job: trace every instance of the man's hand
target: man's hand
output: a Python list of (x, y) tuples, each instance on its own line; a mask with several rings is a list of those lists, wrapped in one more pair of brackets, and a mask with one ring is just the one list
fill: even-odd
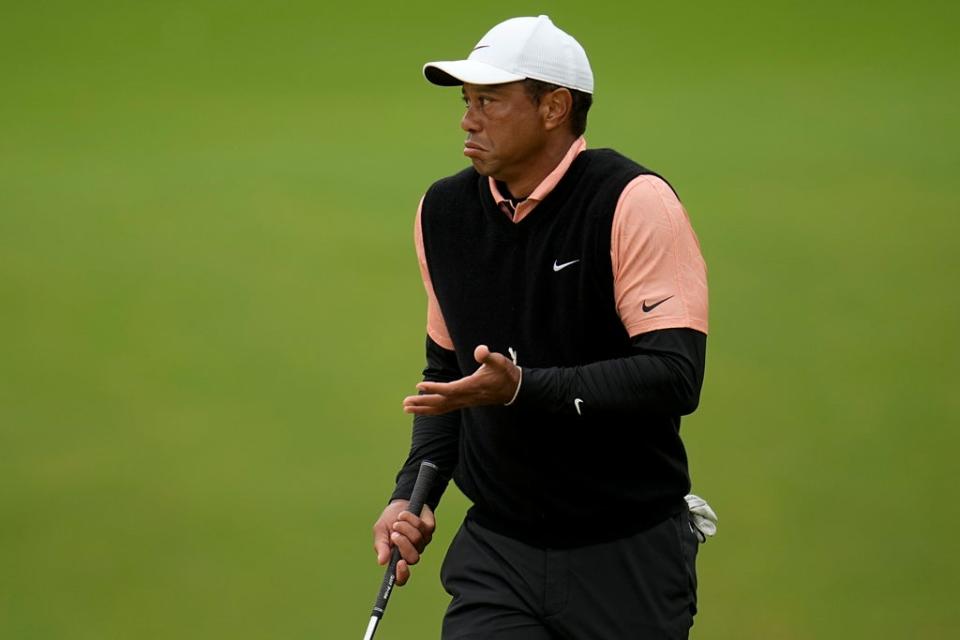
[(504, 355), (491, 352), (486, 345), (478, 345), (474, 353), (475, 360), (482, 365), (471, 375), (448, 383), (430, 382), (425, 381), (418, 384), (417, 388), (422, 394), (406, 397), (403, 402), (404, 412), (419, 415), (438, 415), (467, 407), (498, 404), (505, 404), (513, 399), (520, 381), (521, 373), (520, 368)]
[(373, 526), (374, 549), (377, 555), (378, 564), (385, 565), (389, 562), (393, 545), (400, 550), (401, 558), (396, 567), (396, 584), (403, 586), (411, 576), (409, 566), (417, 563), (423, 550), (430, 542), (436, 526), (434, 515), (429, 506), (424, 505), (420, 518), (405, 510), (410, 502), (406, 500), (395, 500), (388, 505)]

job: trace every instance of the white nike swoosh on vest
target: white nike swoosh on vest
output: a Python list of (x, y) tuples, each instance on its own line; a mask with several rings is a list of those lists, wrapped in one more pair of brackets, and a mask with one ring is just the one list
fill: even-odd
[(556, 260), (553, 265), (553, 271), (557, 272), (569, 266), (579, 262), (581, 259), (576, 259), (562, 264), (558, 264)]
[(581, 405), (583, 402), (583, 400), (579, 398), (575, 398), (574, 401), (575, 408), (577, 412), (578, 415), (582, 415), (581, 410)]

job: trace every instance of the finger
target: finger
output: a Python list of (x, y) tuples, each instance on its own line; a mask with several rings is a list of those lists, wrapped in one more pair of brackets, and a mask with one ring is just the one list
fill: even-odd
[(377, 556), (377, 561), (379, 565), (385, 565), (390, 555), (389, 530), (386, 526), (381, 526), (379, 522), (374, 526), (374, 542), (373, 546)]
[(475, 350), (474, 354), (476, 361), (482, 365), (499, 369), (506, 370), (510, 365), (514, 364), (512, 360), (501, 353), (493, 352), (485, 345), (479, 345)]
[[(433, 533), (435, 528), (435, 523), (429, 522), (424, 518), (418, 518), (409, 512), (405, 512), (400, 515), (400, 520), (395, 524), (392, 529), (408, 537), (421, 552), (431, 542)], [(427, 508), (425, 508), (423, 515), (426, 515)]]
[(378, 542), (375, 546), (375, 550), (377, 555), (377, 560), (378, 564), (382, 566), (386, 564), (389, 559), (390, 555), (390, 547), (386, 544), (382, 544)]
[(514, 363), (512, 360), (501, 353), (489, 352), (483, 362), (483, 365), (501, 370), (505, 370)]
[(420, 517), (423, 525), (427, 527), (428, 532), (431, 534), (435, 531), (436, 527), (435, 515), (428, 505), (424, 505)]
[(397, 532), (391, 533), (391, 540), (396, 547), (400, 551), (401, 557), (404, 560), (410, 565), (416, 564), (420, 558), (420, 553), (408, 538)]
[(428, 542), (423, 533), (417, 526), (409, 522), (403, 521), (399, 521), (393, 525), (393, 530), (410, 541), (413, 546), (421, 553)]
[[(420, 517), (409, 511), (404, 511), (398, 514), (397, 520), (394, 524), (402, 523), (407, 523), (418, 529), (421, 527), (423, 510)], [(427, 508), (424, 505), (424, 510)], [(395, 525), (394, 530), (396, 530)]]
[(436, 394), (420, 394), (422, 395), (409, 396), (404, 399), (403, 404), (405, 406), (434, 406), (446, 400), (447, 396)]
[(457, 381), (445, 383), (426, 381), (422, 381), (415, 386), (423, 394), (427, 394), (448, 395), (454, 392), (458, 389)]
[(403, 407), (403, 413), (419, 416), (436, 416), (445, 414), (455, 410), (451, 408), (439, 407)]
[(475, 348), (474, 357), (476, 362), (482, 364), (486, 361), (490, 354), (490, 349), (485, 345), (479, 345)]
[(460, 401), (437, 395), (424, 395), (420, 396), (412, 396), (406, 399), (403, 406), (403, 412), (418, 415), (437, 415), (458, 409), (464, 405)]
[(397, 563), (396, 574), (396, 585), (403, 586), (410, 579), (410, 571), (409, 567), (405, 561), (401, 560)]
[[(408, 511), (401, 513), (398, 518), (398, 522), (404, 522), (417, 529), (428, 541), (436, 527), (434, 515), (427, 505), (424, 505), (420, 518)], [(393, 530), (399, 530), (395, 526)]]

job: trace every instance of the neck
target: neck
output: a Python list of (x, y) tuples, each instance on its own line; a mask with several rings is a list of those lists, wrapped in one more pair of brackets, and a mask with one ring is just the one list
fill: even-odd
[(516, 198), (522, 199), (528, 197), (533, 191), (560, 163), (576, 139), (571, 133), (548, 141), (542, 150), (528, 163), (524, 167), (523, 173), (517, 176), (507, 176), (500, 178), (507, 186), (511, 194)]

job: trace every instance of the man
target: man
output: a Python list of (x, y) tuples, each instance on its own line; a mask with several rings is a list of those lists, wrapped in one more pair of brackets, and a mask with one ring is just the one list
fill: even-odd
[[(685, 451), (679, 436), (680, 417), (696, 409), (703, 377), (707, 323), (706, 275), (697, 240), (680, 201), (662, 178), (611, 150), (588, 151), (583, 137), (593, 92), (593, 75), (583, 48), (545, 16), (507, 20), (486, 33), (467, 59), (426, 64), (425, 78), (436, 85), (461, 86), (466, 109), (461, 122), (472, 167), (435, 183), (421, 201), (414, 234), (428, 301), (427, 364), (418, 394), (404, 399), (404, 410), (415, 415), (410, 455), (398, 476), (393, 498), (374, 526), (374, 547), (382, 565), (395, 544), (404, 559), (397, 566), (398, 584), (404, 584), (435, 529), (433, 512), (451, 476), (473, 504), (444, 561), (441, 578), (452, 599), (443, 624), (443, 638), (550, 639), (686, 638), (695, 612), (697, 534), (684, 498), (690, 487)], [(445, 480), (431, 493), (420, 519), (405, 511), (420, 460), (437, 463)]]

